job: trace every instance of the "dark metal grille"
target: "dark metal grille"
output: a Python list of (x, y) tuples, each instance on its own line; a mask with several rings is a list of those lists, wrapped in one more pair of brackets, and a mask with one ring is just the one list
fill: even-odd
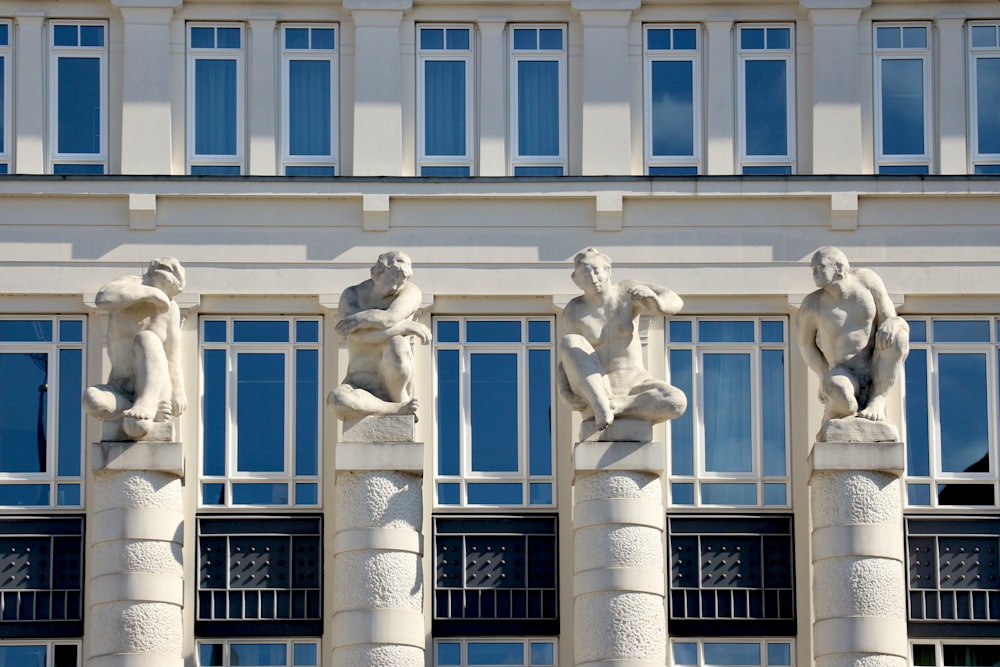
[(44, 518), (25, 517), (0, 519), (0, 638), (48, 637), (80, 637), (83, 630), (83, 517)]
[(556, 517), (547, 515), (524, 517), (435, 517), (435, 539), (434, 631), (437, 636), (464, 634), (486, 635), (531, 633), (541, 635), (558, 633), (558, 567)]
[(322, 560), (320, 519), (311, 517), (270, 517), (242, 518), (200, 517), (199, 522), (199, 565), (197, 631), (200, 636), (232, 635), (234, 624), (242, 629), (235, 634), (259, 634), (273, 636), (288, 634), (317, 634), (321, 631), (322, 611)]
[(669, 517), (670, 582), (669, 587), (671, 631), (675, 633), (718, 634), (739, 634), (742, 626), (747, 633), (783, 634), (791, 627), (794, 634), (795, 606), (791, 517)]

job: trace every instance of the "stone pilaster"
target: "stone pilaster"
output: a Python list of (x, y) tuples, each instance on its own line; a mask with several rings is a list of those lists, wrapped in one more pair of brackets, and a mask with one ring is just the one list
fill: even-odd
[(904, 452), (902, 443), (861, 443), (821, 442), (815, 444), (810, 460), (811, 478), (813, 593), (813, 653), (816, 667), (904, 667), (907, 663), (906, 588), (901, 483), (899, 478), (903, 470)]
[(664, 464), (664, 445), (659, 442), (621, 440), (608, 442), (582, 441), (574, 446), (574, 594), (575, 664), (579, 666), (614, 665), (627, 664), (631, 667), (662, 667), (666, 660), (665, 578), (663, 537), (665, 518), (661, 480)]
[(93, 513), (89, 519), (88, 531), (91, 563), (88, 597), (90, 611), (88, 667), (183, 667), (183, 513), (181, 479), (183, 475), (182, 444), (168, 442), (94, 442), (92, 455), (94, 478), (89, 494)]
[(333, 545), (335, 574), (338, 584), (334, 592), (333, 641), (333, 663), (350, 667), (405, 667), (424, 664), (424, 623), (422, 601), (422, 504), (423, 444), (413, 442), (413, 417), (369, 417), (344, 424), (344, 434), (335, 451), (337, 473), (335, 506), (337, 531)]

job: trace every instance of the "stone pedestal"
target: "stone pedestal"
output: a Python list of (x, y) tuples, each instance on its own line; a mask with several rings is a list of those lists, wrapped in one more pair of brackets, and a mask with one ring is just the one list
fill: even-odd
[(575, 444), (573, 457), (574, 479), (574, 544), (575, 564), (573, 585), (575, 641), (574, 645), (575, 665), (588, 667), (622, 665), (633, 667), (662, 667), (666, 660), (665, 576), (664, 539), (665, 512), (661, 484), (665, 449), (663, 443), (636, 441), (586, 441)]
[(337, 444), (335, 452), (337, 479), (335, 506), (337, 531), (333, 544), (335, 576), (338, 583), (334, 590), (333, 643), (333, 664), (349, 667), (405, 667), (424, 664), (425, 635), (422, 602), (422, 507), (423, 443), (413, 442), (413, 417), (369, 417), (344, 424), (344, 439)]
[(183, 667), (183, 511), (181, 485), (183, 473), (182, 444), (167, 442), (101, 442), (92, 444), (94, 482), (89, 491), (93, 512), (88, 525), (91, 570), (88, 588), (88, 601), (90, 612), (87, 667)]
[(864, 443), (817, 442), (810, 457), (814, 620), (813, 653), (816, 667), (904, 667), (907, 663), (906, 587), (901, 482), (904, 460), (903, 444), (898, 442)]

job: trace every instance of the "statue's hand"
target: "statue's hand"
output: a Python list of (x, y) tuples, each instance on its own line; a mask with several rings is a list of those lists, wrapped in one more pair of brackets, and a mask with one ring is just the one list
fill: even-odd
[(633, 300), (641, 300), (656, 297), (656, 293), (647, 285), (638, 284), (631, 286), (626, 291)]
[(185, 394), (181, 393), (176, 395), (172, 398), (170, 408), (172, 416), (179, 416), (187, 409), (187, 399)]
[(896, 316), (886, 319), (879, 327), (876, 333), (876, 347), (880, 349), (885, 349), (895, 345), (898, 337), (901, 332), (909, 332), (909, 327), (905, 320), (901, 317)]
[(407, 335), (411, 335), (417, 337), (421, 343), (421, 344), (426, 345), (431, 342), (432, 336), (430, 329), (421, 323), (412, 321), (407, 323)]

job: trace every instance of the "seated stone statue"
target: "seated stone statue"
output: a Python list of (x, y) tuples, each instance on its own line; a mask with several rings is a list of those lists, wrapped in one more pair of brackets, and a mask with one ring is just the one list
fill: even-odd
[(880, 277), (869, 269), (851, 269), (844, 253), (833, 247), (824, 247), (814, 252), (811, 262), (814, 281), (818, 289), (804, 299), (798, 317), (798, 343), (806, 363), (821, 378), (820, 397), (824, 404), (823, 423), (817, 441), (879, 441), (898, 440), (898, 431), (886, 421), (886, 400), (891, 387), (896, 383), (909, 349), (909, 326), (897, 313)]
[(171, 416), (178, 416), (187, 408), (180, 359), (180, 311), (173, 298), (185, 287), (185, 270), (176, 258), (167, 257), (151, 261), (145, 274), (141, 276), (124, 276), (103, 286), (96, 296), (97, 307), (108, 312), (107, 348), (112, 368), (107, 383), (89, 387), (84, 393), (84, 406), (89, 414), (103, 421), (119, 420), (126, 439), (144, 439), (150, 434), (153, 424), (168, 421)]
[(593, 418), (593, 429), (604, 431), (620, 416), (654, 424), (678, 417), (684, 413), (687, 403), (684, 393), (664, 381), (653, 379), (645, 369), (641, 357), (641, 345), (636, 333), (635, 321), (640, 313), (668, 316), (677, 313), (684, 304), (673, 291), (658, 285), (628, 280), (616, 284), (611, 281), (611, 260), (594, 248), (588, 248), (575, 255), (572, 280), (585, 293), (569, 301), (562, 315), (563, 332), (558, 377), (560, 393), (573, 409), (581, 411), (585, 421), (580, 433), (587, 431), (586, 421)]
[(339, 307), (342, 318), (336, 325), (336, 332), (347, 340), (349, 356), (348, 368), (343, 382), (330, 393), (328, 400), (338, 417), (344, 420), (354, 420), (371, 415), (415, 415), (419, 406), (417, 399), (413, 397), (413, 379), (414, 371), (411, 337), (417, 337), (424, 345), (431, 341), (431, 330), (413, 319), (422, 302), (421, 290), (409, 281), (412, 271), (410, 258), (402, 252), (392, 251), (381, 254), (371, 269), (371, 278), (349, 288), (342, 294)]

